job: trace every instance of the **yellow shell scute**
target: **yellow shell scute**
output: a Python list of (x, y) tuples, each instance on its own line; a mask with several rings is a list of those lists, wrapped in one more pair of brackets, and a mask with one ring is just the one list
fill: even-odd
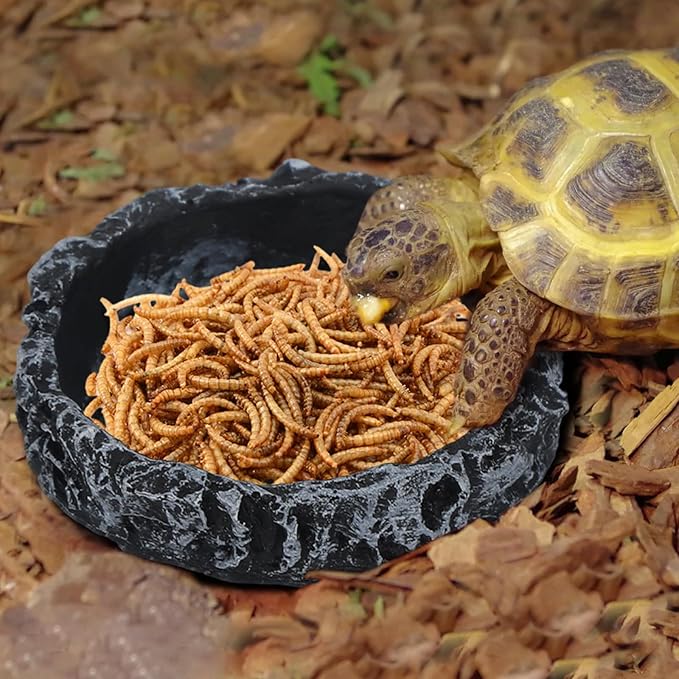
[(657, 159), (649, 136), (635, 136), (631, 137), (615, 135), (601, 140), (591, 157), (584, 156), (585, 163), (571, 172), (562, 190), (555, 196), (558, 212), (596, 234), (617, 234), (620, 242), (627, 240), (664, 238), (674, 231), (678, 217), (671, 195)]

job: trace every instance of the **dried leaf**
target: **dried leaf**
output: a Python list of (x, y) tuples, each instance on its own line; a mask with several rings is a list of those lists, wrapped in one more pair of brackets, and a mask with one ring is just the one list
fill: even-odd
[(476, 664), (482, 679), (546, 679), (549, 674), (551, 662), (546, 651), (542, 650), (535, 651), (523, 645), (509, 632), (503, 635), (497, 634), (488, 637), (479, 644), (476, 656)]
[(231, 149), (232, 154), (236, 161), (242, 164), (262, 171), (272, 166), (275, 161), (282, 155), (287, 146), (304, 133), (311, 120), (308, 116), (282, 113), (269, 113), (244, 125), (234, 136)]
[(270, 22), (262, 33), (254, 50), (255, 55), (272, 64), (293, 66), (299, 63), (309, 51), (322, 30), (321, 18), (317, 12), (302, 10), (278, 16)]
[(602, 428), (608, 424), (610, 419), (613, 398), (616, 394), (616, 390), (610, 389), (601, 395), (599, 399), (594, 404), (588, 413), (587, 416), (591, 423), (596, 427)]
[(637, 523), (637, 536), (647, 554), (647, 561), (649, 566), (663, 583), (674, 588), (679, 587), (679, 557), (674, 546), (672, 531), (653, 526), (639, 519)]
[(611, 410), (608, 424), (610, 428), (610, 437), (613, 438), (617, 437), (633, 418), (636, 414), (641, 406), (645, 403), (645, 397), (641, 392), (635, 389), (631, 389), (628, 391), (620, 391), (615, 394), (611, 402)]
[[(104, 668), (113, 676), (131, 675), (188, 676), (205, 679), (219, 675), (226, 662), (225, 643), (229, 635), (229, 622), (218, 614), (215, 600), (191, 578), (175, 569), (145, 562), (128, 555), (112, 552), (104, 555), (74, 555), (59, 574), (39, 587), (33, 595), (30, 608), (16, 607), (5, 612), (0, 619), (0, 635), (5, 641), (0, 650), (0, 662), (4, 668), (20, 668), (19, 673), (4, 674), (8, 677), (28, 676), (22, 672), (27, 667), (31, 668), (30, 676), (47, 676), (56, 679), (97, 674)], [(180, 621), (182, 625), (167, 625), (168, 621)]]
[(605, 456), (605, 441), (603, 435), (600, 431), (596, 431), (580, 441), (572, 452), (570, 457), (566, 462), (562, 471), (562, 475), (567, 473), (572, 468), (577, 469), (577, 477), (573, 486), (574, 490), (581, 490), (588, 484), (588, 476), (587, 465), (590, 460), (603, 460)]
[(359, 105), (358, 110), (358, 115), (369, 116), (382, 120), (387, 117), (404, 93), (401, 84), (403, 77), (403, 71), (392, 69), (383, 72), (365, 92)]
[(585, 467), (586, 472), (597, 477), (604, 486), (611, 488), (624, 495), (633, 495), (651, 497), (669, 488), (671, 482), (656, 471), (642, 468), (636, 465), (625, 465), (602, 460), (590, 460)]
[(532, 531), (517, 528), (503, 527), (497, 527), (491, 531), (486, 531), (479, 534), (476, 549), (476, 561), (480, 562), (505, 563), (525, 559), (536, 553), (538, 547), (536, 536)]
[(647, 619), (648, 624), (659, 629), (663, 634), (676, 640), (679, 640), (679, 613), (672, 611), (655, 609), (649, 611)]
[(639, 388), (642, 384), (642, 376), (638, 367), (628, 360), (607, 358), (608, 357), (602, 357), (598, 359), (602, 365), (606, 368), (609, 374), (618, 380), (623, 391), (631, 391), (634, 387)]
[(611, 381), (611, 376), (608, 370), (599, 362), (595, 359), (589, 358), (584, 363), (584, 369), (580, 378), (580, 386), (577, 407), (579, 413), (586, 413), (590, 411), (594, 405), (601, 397), (606, 392)]
[(476, 562), (478, 545), (480, 536), (490, 528), (490, 524), (482, 520), (476, 520), (457, 534), (445, 536), (431, 543), (427, 555), (437, 569), (446, 569), (453, 563), (467, 563), (472, 564)]
[(528, 598), (531, 613), (539, 627), (545, 629), (551, 634), (559, 634), (577, 637), (584, 637), (595, 627), (603, 609), (603, 603), (598, 592), (584, 592), (574, 585), (569, 575), (562, 571), (540, 581), (533, 589)]
[(539, 519), (525, 506), (510, 508), (501, 518), (500, 523), (501, 526), (512, 527), (533, 532), (536, 542), (538, 546), (543, 546), (551, 544), (555, 533), (555, 525)]

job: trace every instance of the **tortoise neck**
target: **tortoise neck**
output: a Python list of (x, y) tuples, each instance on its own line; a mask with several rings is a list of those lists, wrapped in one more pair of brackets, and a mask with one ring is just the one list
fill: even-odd
[[(453, 253), (453, 264), (455, 272), (448, 280), (442, 293), (449, 298), (457, 297), (490, 284), (494, 286), (506, 278), (509, 272), (503, 259), (499, 240), (496, 233), (491, 229), (483, 215), (480, 203), (475, 195), (475, 199), (462, 202), (448, 201), (441, 201), (435, 207), (439, 213), (439, 219), (444, 228), (444, 232)], [(468, 178), (464, 178), (465, 185), (469, 187)]]

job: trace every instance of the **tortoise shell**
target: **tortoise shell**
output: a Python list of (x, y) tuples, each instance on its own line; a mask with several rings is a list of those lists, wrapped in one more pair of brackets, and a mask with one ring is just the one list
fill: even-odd
[(558, 305), (608, 324), (608, 332), (672, 325), (669, 335), (679, 338), (679, 122), (679, 49), (601, 53), (551, 77), (538, 79), (517, 93), (503, 112), (466, 146), (442, 151), (452, 162), (471, 167), (480, 179), (482, 205), (491, 228), (498, 233), (508, 267), (523, 285)]

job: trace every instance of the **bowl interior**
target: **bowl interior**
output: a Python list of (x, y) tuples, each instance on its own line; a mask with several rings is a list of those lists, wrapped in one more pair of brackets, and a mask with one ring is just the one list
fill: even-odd
[(311, 261), (315, 244), (343, 257), (346, 246), (353, 233), (365, 203), (375, 187), (336, 187), (326, 184), (322, 187), (309, 186), (272, 195), (246, 194), (234, 198), (233, 194), (213, 195), (209, 204), (196, 205), (193, 209), (161, 211), (115, 240), (107, 249), (102, 261), (91, 261), (82, 270), (69, 290), (57, 336), (56, 349), (61, 386), (65, 394), (83, 407), (87, 400), (84, 390), (85, 377), (101, 363), (100, 349), (106, 335), (108, 323), (99, 300), (102, 296), (113, 301), (144, 292), (168, 292), (184, 277), (193, 285), (206, 285), (211, 277), (252, 259), (261, 268)]

